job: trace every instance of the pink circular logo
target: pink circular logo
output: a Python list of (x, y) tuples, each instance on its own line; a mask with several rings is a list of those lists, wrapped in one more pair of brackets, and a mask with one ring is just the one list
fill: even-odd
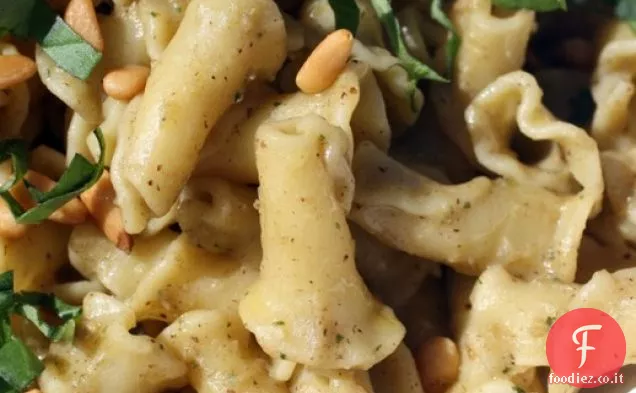
[(580, 308), (568, 312), (555, 321), (548, 334), (546, 345), (547, 360), (552, 370), (549, 383), (566, 383), (577, 388), (591, 388), (614, 382), (618, 377), (618, 373), (625, 360), (626, 354), (626, 342), (624, 334), (618, 323), (608, 314), (600, 310), (591, 308)]

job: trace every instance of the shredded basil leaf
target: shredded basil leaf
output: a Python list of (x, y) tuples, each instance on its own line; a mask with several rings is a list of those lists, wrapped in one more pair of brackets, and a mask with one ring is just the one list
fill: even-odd
[(430, 11), (432, 19), (434, 20), (445, 28), (449, 32), (450, 36), (445, 46), (445, 55), (446, 73), (447, 77), (451, 77), (457, 53), (461, 44), (461, 40), (457, 31), (451, 20), (447, 16), (443, 9), (443, 0), (432, 0)]
[(567, 10), (567, 5), (566, 0), (492, 0), (493, 5), (498, 6), (503, 8), (514, 9), (520, 9), (522, 8), (541, 12), (559, 10)]
[[(0, 197), (4, 199), (9, 205), (17, 223), (24, 224), (36, 224), (45, 220), (58, 209), (74, 198), (78, 196), (98, 181), (104, 171), (104, 139), (101, 131), (98, 127), (94, 132), (98, 141), (100, 149), (100, 156), (97, 164), (93, 164), (81, 155), (76, 154), (70, 164), (53, 189), (47, 192), (39, 191), (29, 183), (23, 180), (33, 200), (37, 202), (36, 206), (26, 211), (15, 200), (8, 191), (0, 193)], [(26, 171), (27, 159), (26, 155), (10, 154), (7, 146), (16, 146), (17, 142), (13, 139), (12, 143), (0, 144), (0, 149), (5, 148), (5, 150), (0, 150), (0, 160), (12, 157), (14, 170), (14, 175), (11, 186), (17, 182), (13, 179), (21, 179)]]
[[(33, 323), (39, 330), (53, 341), (68, 340), (73, 338), (76, 321), (81, 316), (81, 308), (67, 304), (53, 295), (33, 292), (15, 293), (13, 289), (13, 271), (0, 274), (0, 393), (9, 392), (20, 392), (29, 387), (44, 369), (44, 365), (26, 345), (12, 332), (10, 316), (17, 313)], [(40, 317), (40, 312), (43, 309), (53, 312), (61, 321), (60, 326), (53, 326)]]
[(346, 29), (355, 35), (359, 26), (360, 18), (360, 10), (355, 0), (329, 0), (329, 3), (335, 15), (335, 21), (336, 29)]
[(615, 13), (618, 18), (627, 22), (634, 32), (636, 33), (636, 1), (632, 0), (619, 0), (616, 6)]
[(400, 61), (402, 66), (406, 69), (412, 79), (416, 81), (427, 79), (440, 82), (447, 82), (449, 81), (434, 70), (411, 55), (408, 50), (401, 33), (401, 27), (388, 0), (371, 0), (371, 3), (383, 26), (386, 32), (393, 50)]
[(20, 38), (33, 38), (40, 44), (44, 52), (48, 54), (56, 63), (59, 67), (74, 76), (83, 80), (87, 79), (102, 58), (102, 54), (82, 38), (53, 11), (44, 0), (0, 0), (0, 33), (8, 32)]
[(11, 211), (14, 216), (19, 215), (23, 208), (20, 205), (12, 196), (9, 192), (10, 189), (23, 179), (28, 169), (27, 162), (27, 148), (23, 141), (19, 140), (6, 140), (0, 142), (0, 163), (10, 158), (12, 159), (13, 173), (9, 180), (0, 186), (0, 195), (6, 202)]

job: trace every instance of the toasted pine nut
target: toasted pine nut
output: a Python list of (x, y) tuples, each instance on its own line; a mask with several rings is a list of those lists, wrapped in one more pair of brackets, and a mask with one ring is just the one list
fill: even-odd
[(67, 7), (64, 15), (64, 19), (69, 26), (78, 34), (100, 52), (103, 52), (104, 48), (104, 41), (100, 29), (92, 0), (71, 0)]
[(45, 145), (41, 145), (31, 151), (29, 165), (33, 170), (43, 174), (53, 179), (59, 179), (64, 172), (66, 168), (65, 156), (61, 153)]
[(26, 56), (18, 55), (7, 55), (3, 56), (0, 56), (0, 89), (5, 89), (14, 86), (31, 78), (37, 71), (35, 62)]
[(31, 390), (30, 390), (27, 392), (25, 393), (40, 393), (42, 392), (38, 389), (33, 389)]
[(446, 391), (448, 387), (456, 381), (459, 373), (459, 353), (456, 345), (451, 339), (444, 337), (437, 336), (429, 339), (419, 348), (416, 359), (421, 381), (425, 391), (432, 393), (442, 393)]
[(0, 237), (8, 239), (16, 239), (20, 238), (26, 234), (28, 226), (23, 224), (18, 224), (5, 201), (0, 201)]
[(353, 44), (353, 36), (347, 29), (340, 29), (330, 34), (314, 49), (301, 68), (296, 77), (296, 83), (300, 90), (308, 94), (314, 94), (319, 93), (330, 87), (336, 80), (345, 67), (352, 50)]
[(104, 171), (102, 176), (97, 183), (80, 195), (80, 197), (104, 234), (110, 240), (119, 248), (124, 251), (129, 252), (132, 248), (133, 244), (133, 240), (132, 236), (125, 232), (120, 208), (115, 203), (116, 195), (108, 172)]
[(123, 68), (117, 69), (110, 72), (103, 78), (103, 88), (107, 95), (118, 100), (130, 100), (144, 91), (147, 79), (150, 73), (150, 68), (143, 66), (131, 65)]
[[(75, 197), (49, 216), (49, 220), (63, 224), (74, 225), (82, 223), (86, 220), (88, 212), (83, 203)], [(46, 176), (32, 170), (29, 170), (24, 178), (39, 190), (44, 192), (49, 191), (56, 185), (56, 182)], [(30, 194), (24, 184), (20, 181), (10, 192), (23, 208), (29, 209), (37, 205), (31, 198)]]

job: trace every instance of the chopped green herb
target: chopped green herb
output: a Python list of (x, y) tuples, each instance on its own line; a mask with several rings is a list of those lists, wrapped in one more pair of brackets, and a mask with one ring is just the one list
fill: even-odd
[(522, 8), (541, 12), (559, 10), (567, 10), (566, 0), (492, 0), (493, 5), (498, 6), (503, 8), (514, 9), (520, 9)]
[(286, 354), (282, 353), (281, 352), (280, 357), (282, 360), (286, 360), (287, 358)]
[(360, 18), (360, 10), (355, 0), (329, 0), (329, 3), (334, 12), (336, 29), (346, 29), (355, 35), (359, 26)]
[[(39, 191), (23, 179), (26, 166), (26, 155), (20, 154), (12, 154), (8, 151), (9, 147), (17, 145), (8, 143), (0, 144), (0, 149), (4, 146), (5, 150), (0, 150), (0, 160), (12, 157), (15, 177), (11, 179), (0, 188), (0, 195), (8, 204), (17, 222), (23, 224), (36, 224), (45, 220), (58, 209), (93, 185), (102, 175), (104, 168), (104, 137), (99, 128), (94, 131), (100, 147), (100, 156), (97, 164), (92, 164), (83, 156), (76, 154), (70, 164), (53, 189), (47, 192)], [(10, 194), (6, 188), (12, 181), (14, 183), (21, 180), (24, 182), (33, 199), (37, 202), (37, 206), (25, 211)], [(16, 160), (20, 161), (16, 167)]]
[(433, 0), (431, 4), (430, 12), (433, 19), (445, 28), (449, 32), (450, 36), (445, 46), (445, 55), (446, 73), (447, 77), (451, 77), (457, 53), (461, 44), (461, 40), (454, 25), (445, 13), (443, 9), (443, 0)]
[(77, 78), (84, 80), (88, 78), (102, 57), (101, 53), (94, 48), (66, 24), (63, 19), (54, 12), (44, 0), (0, 0), (0, 33), (10, 33), (19, 38), (34, 38), (41, 46), (43, 51), (53, 59), (59, 67)]
[[(33, 323), (39, 330), (53, 341), (71, 340), (74, 334), (74, 328), (77, 320), (81, 314), (81, 308), (69, 305), (52, 295), (32, 292), (14, 293), (13, 288), (13, 271), (8, 271), (0, 275), (0, 392), (20, 392), (27, 388), (43, 370), (44, 366), (31, 350), (12, 332), (10, 314), (17, 314), (22, 316)], [(43, 320), (39, 314), (42, 309), (52, 312), (63, 322), (58, 326), (54, 326)]]
[(279, 321), (275, 321), (273, 324), (277, 326), (280, 326), (285, 325), (285, 322), (280, 320)]
[(418, 81), (423, 79), (427, 79), (440, 82), (447, 82), (449, 81), (430, 67), (411, 55), (408, 51), (407, 47), (402, 36), (400, 24), (391, 7), (389, 0), (371, 0), (372, 5), (386, 31), (391, 47), (400, 61), (402, 66), (406, 69), (411, 79)]
[(345, 337), (343, 335), (339, 334), (337, 334), (336, 337), (336, 343), (341, 343), (343, 341)]
[(554, 323), (556, 321), (556, 317), (552, 316), (550, 316), (546, 318), (546, 325), (549, 327), (551, 327)]
[(636, 2), (632, 0), (618, 0), (618, 2), (615, 9), (615, 13), (618, 18), (627, 22), (636, 34)]
[(153, 11), (151, 11), (150, 14), (153, 18), (157, 17), (159, 14), (157, 12)]

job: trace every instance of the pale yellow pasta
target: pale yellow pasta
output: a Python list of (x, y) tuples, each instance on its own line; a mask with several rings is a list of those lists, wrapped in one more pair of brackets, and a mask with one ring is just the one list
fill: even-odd
[(102, 132), (104, 139), (104, 147), (102, 152), (94, 134), (90, 131), (85, 142), (93, 157), (96, 162), (102, 153), (104, 156), (105, 165), (111, 166), (112, 160), (117, 143), (118, 133), (118, 129), (123, 117), (126, 112), (128, 104), (127, 102), (119, 101), (109, 97), (102, 103), (102, 112), (105, 120), (98, 126)]
[(591, 132), (602, 151), (603, 172), (607, 183), (607, 199), (612, 210), (619, 220), (618, 224), (620, 231), (625, 238), (632, 242), (636, 240), (636, 220), (633, 199), (636, 182), (636, 140), (633, 135), (636, 128), (636, 119), (632, 114), (636, 105), (634, 95), (636, 87), (636, 69), (633, 65), (633, 61), (636, 57), (636, 36), (619, 36), (610, 40), (601, 52), (594, 78), (592, 91), (597, 107), (591, 127)]
[[(157, 217), (168, 212), (194, 169), (197, 157), (209, 132), (250, 79), (272, 79), (284, 60), (286, 46), (284, 24), (276, 5), (270, 0), (195, 0), (186, 9), (184, 19), (175, 35), (151, 73), (134, 125), (130, 154), (127, 158), (124, 169), (126, 177)], [(214, 57), (218, 61), (208, 61)], [(176, 75), (175, 70), (183, 71)]]
[(98, 18), (101, 32), (104, 39), (104, 56), (102, 61), (103, 69), (107, 72), (115, 68), (121, 67), (132, 64), (141, 65), (150, 65), (150, 59), (146, 42), (151, 40), (144, 35), (151, 33), (144, 31), (142, 16), (142, 6), (140, 2), (129, 0), (114, 0), (114, 5), (113, 12), (107, 16), (101, 16)]
[(437, 84), (431, 87), (431, 100), (440, 118), (443, 130), (461, 149), (465, 156), (475, 159), (470, 138), (466, 131), (466, 127), (463, 121), (463, 112), (477, 94), (500, 76), (522, 68), (525, 58), (526, 49), (534, 24), (534, 12), (526, 10), (513, 11), (510, 15), (500, 17), (493, 14), (491, 0), (457, 0), (450, 9), (450, 17), (462, 40), (455, 62), (453, 79), (450, 85)]
[(92, 126), (99, 124), (103, 119), (101, 104), (101, 79), (103, 72), (103, 68), (99, 65), (85, 81), (77, 78), (73, 76), (57, 66), (53, 59), (37, 45), (35, 53), (35, 58), (40, 78), (47, 88), (70, 108), (81, 116), (83, 120)]
[(177, 220), (182, 230), (194, 244), (211, 252), (218, 253), (238, 254), (245, 252), (244, 248), (245, 244), (251, 244), (258, 240), (260, 233), (258, 213), (254, 206), (256, 198), (256, 190), (243, 186), (236, 185), (224, 180), (212, 178), (200, 178), (191, 180), (186, 186), (181, 196), (176, 215)]
[(139, 0), (139, 15), (143, 25), (144, 36), (148, 55), (154, 63), (159, 59), (178, 29), (190, 0)]
[[(466, 121), (475, 141), (479, 159), (488, 168), (502, 175), (503, 179), (492, 181), (482, 177), (460, 185), (448, 186), (418, 175), (366, 144), (358, 149), (354, 163), (357, 190), (352, 218), (363, 227), (397, 248), (422, 257), (447, 263), (462, 273), (477, 274), (489, 265), (504, 264), (513, 272), (527, 278), (548, 275), (567, 281), (573, 281), (576, 269), (577, 250), (587, 220), (598, 212), (603, 190), (599, 159), (595, 144), (582, 129), (555, 120), (540, 104), (537, 85), (523, 73), (512, 73), (499, 79), (480, 94), (466, 112)], [(521, 131), (533, 139), (555, 141), (565, 153), (567, 170), (583, 189), (572, 195), (563, 195), (547, 191), (544, 187), (548, 183), (538, 178), (542, 172), (535, 173), (504, 152), (492, 159), (500, 145), (505, 152), (507, 148), (505, 142), (517, 118)], [(563, 190), (562, 179), (548, 174), (546, 178)], [(508, 108), (506, 113), (500, 111), (502, 105)], [(500, 112), (490, 116), (496, 106)]]
[[(356, 71), (364, 71), (364, 67), (351, 67), (342, 73), (333, 86), (319, 95), (308, 95), (301, 92), (282, 96), (272, 95), (266, 90), (258, 88), (253, 92), (248, 91), (245, 101), (232, 108), (221, 118), (205, 143), (195, 171), (196, 175), (218, 176), (243, 183), (254, 184), (258, 183), (254, 138), (259, 126), (269, 121), (279, 121), (309, 114), (319, 115), (327, 120), (329, 124), (342, 128), (349, 139), (349, 144), (353, 145), (352, 128), (352, 119), (360, 99), (360, 80)], [(353, 149), (348, 148), (347, 153), (349, 160)]]
[(118, 299), (125, 301), (135, 313), (139, 320), (151, 319), (172, 322), (184, 312), (202, 309), (219, 309), (236, 310), (240, 301), (250, 284), (256, 280), (261, 253), (257, 245), (246, 243), (240, 247), (244, 254), (239, 260), (212, 254), (191, 243), (186, 235), (177, 236), (169, 231), (165, 231), (153, 236), (138, 238), (133, 252), (129, 255), (118, 249), (101, 234), (94, 226), (88, 224), (75, 229), (68, 247), (72, 265), (86, 277), (97, 280), (113, 293)]
[(330, 169), (334, 162), (342, 169), (347, 167), (347, 160), (336, 159), (348, 157), (350, 147), (344, 132), (315, 115), (262, 126), (257, 133), (256, 146), (260, 185), (259, 191), (263, 249), (264, 253), (260, 276), (240, 305), (239, 311), (244, 324), (254, 334), (264, 351), (273, 357), (284, 355), (292, 361), (322, 369), (367, 369), (393, 352), (402, 339), (405, 330), (388, 307), (381, 305), (373, 298), (355, 269), (354, 248), (345, 217), (348, 208), (347, 191), (342, 189), (343, 179), (335, 177)]
[(117, 137), (117, 143), (113, 155), (111, 167), (111, 179), (117, 196), (116, 199), (117, 204), (120, 208), (124, 227), (127, 233), (136, 234), (143, 232), (152, 217), (152, 213), (134, 187), (126, 177), (126, 159), (130, 155), (133, 131), (134, 121), (137, 115), (142, 98), (141, 95), (134, 98), (129, 104), (119, 123)]
[(233, 392), (256, 393), (285, 393), (289, 391), (284, 384), (275, 381), (268, 376), (266, 359), (236, 315), (215, 311), (201, 311), (185, 313), (158, 336), (157, 341), (176, 353), (188, 367), (187, 377), (197, 393), (220, 393)]
[(0, 255), (0, 271), (14, 270), (14, 285), (17, 290), (41, 291), (50, 289), (54, 283), (56, 271), (67, 262), (67, 253), (66, 246), (70, 233), (70, 228), (51, 222), (46, 222), (29, 228), (24, 237), (16, 240), (11, 240), (0, 237), (0, 247), (3, 251)]
[(83, 314), (78, 327), (80, 333), (73, 343), (53, 343), (45, 362), (45, 369), (38, 381), (42, 393), (72, 393), (80, 391), (86, 393), (105, 393), (115, 391), (122, 393), (161, 393), (167, 389), (180, 387), (186, 385), (186, 365), (162, 345), (148, 336), (134, 336), (128, 332), (135, 326), (136, 320), (134, 312), (117, 300), (107, 295), (98, 293), (89, 293), (83, 302)]
[(359, 371), (329, 370), (318, 370), (302, 367), (295, 375), (290, 384), (290, 393), (375, 393), (370, 383), (369, 378), (366, 372)]

